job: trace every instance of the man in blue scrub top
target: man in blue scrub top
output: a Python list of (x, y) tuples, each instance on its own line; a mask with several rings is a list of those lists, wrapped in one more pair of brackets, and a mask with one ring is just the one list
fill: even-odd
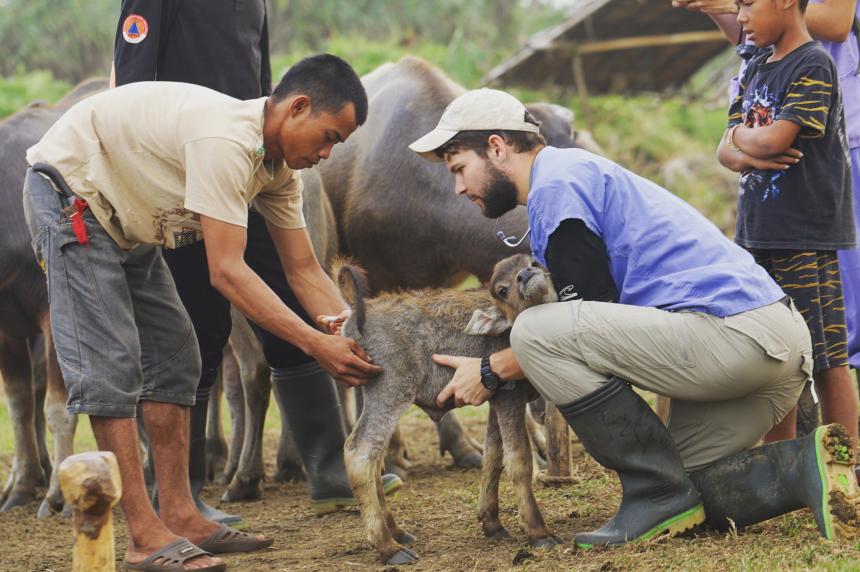
[[(441, 404), (453, 397), (457, 405), (481, 403), (492, 396), (499, 380), (527, 379), (545, 398), (555, 403), (594, 460), (617, 472), (624, 488), (621, 506), (611, 520), (599, 530), (576, 534), (577, 546), (614, 545), (680, 532), (706, 521), (715, 528), (741, 527), (809, 506), (825, 539), (856, 534), (857, 481), (853, 478), (854, 443), (839, 424), (822, 427), (808, 437), (750, 449), (793, 407), (812, 368), (810, 335), (804, 321), (787, 296), (747, 252), (729, 240), (701, 214), (668, 191), (606, 159), (578, 149), (547, 147), (536, 122), (517, 99), (501, 91), (482, 89), (466, 93), (449, 105), (436, 128), (409, 147), (429, 160), (443, 161), (455, 177), (455, 192), (475, 202), (487, 217), (496, 218), (520, 204), (528, 207), (532, 255), (550, 270), (561, 301), (532, 308), (519, 315), (511, 329), (511, 348), (480, 359), (434, 355), (436, 362), (456, 369), (452, 380), (437, 398)], [(636, 387), (672, 398), (672, 409), (667, 428), (632, 388)], [(532, 272), (523, 269), (515, 287), (525, 290)]]

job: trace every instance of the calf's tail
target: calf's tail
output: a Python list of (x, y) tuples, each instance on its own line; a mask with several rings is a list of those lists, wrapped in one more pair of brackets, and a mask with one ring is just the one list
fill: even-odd
[(365, 319), (365, 298), (368, 291), (368, 283), (365, 271), (353, 261), (346, 259), (337, 259), (333, 265), (333, 274), (336, 278), (337, 284), (344, 298), (351, 307), (355, 326), (359, 334), (363, 334)]

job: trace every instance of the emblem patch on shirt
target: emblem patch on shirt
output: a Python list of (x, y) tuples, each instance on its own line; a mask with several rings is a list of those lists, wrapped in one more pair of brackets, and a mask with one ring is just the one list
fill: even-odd
[(566, 285), (559, 293), (559, 301), (566, 301), (578, 298), (579, 296), (578, 292), (576, 292), (574, 285)]
[(145, 18), (137, 14), (130, 14), (124, 21), (122, 25), (122, 31), (124, 40), (129, 43), (135, 44), (142, 42), (146, 37), (148, 33), (148, 24)]

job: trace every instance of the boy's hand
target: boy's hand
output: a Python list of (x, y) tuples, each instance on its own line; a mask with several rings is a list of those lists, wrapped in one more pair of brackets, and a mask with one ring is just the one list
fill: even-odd
[(796, 164), (802, 159), (803, 155), (800, 151), (794, 148), (789, 148), (784, 154), (768, 159), (761, 159), (745, 155), (746, 162), (750, 165), (750, 168), (764, 170), (786, 170), (790, 167)]

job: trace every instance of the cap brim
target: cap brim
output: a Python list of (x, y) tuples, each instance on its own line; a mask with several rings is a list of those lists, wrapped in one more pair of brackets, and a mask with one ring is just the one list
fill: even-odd
[(436, 155), (435, 151), (453, 138), (460, 131), (455, 131), (437, 128), (427, 134), (409, 145), (410, 149), (429, 161), (440, 162), (444, 159)]

